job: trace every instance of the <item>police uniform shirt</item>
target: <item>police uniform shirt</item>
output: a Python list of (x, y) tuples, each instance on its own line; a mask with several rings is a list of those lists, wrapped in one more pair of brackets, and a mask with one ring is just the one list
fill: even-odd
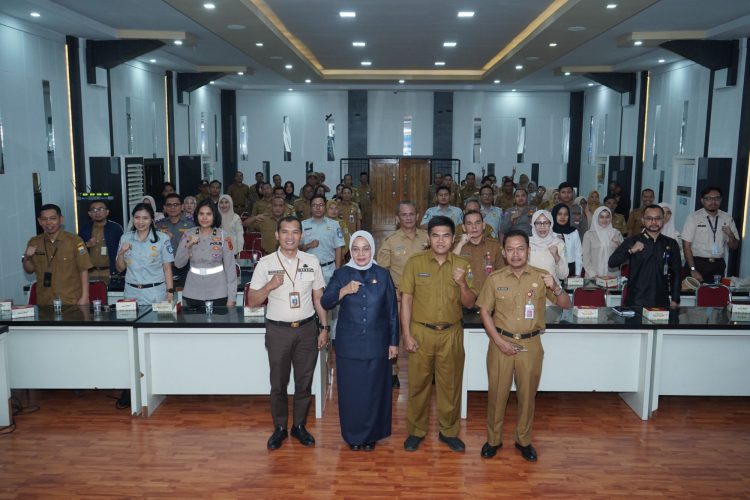
[[(516, 229), (524, 231), (528, 236), (532, 236), (531, 220), (533, 215), (537, 210), (536, 206), (527, 205), (523, 207), (514, 206), (504, 211), (500, 230), (503, 234), (507, 233), (511, 230)], [(518, 217), (515, 223), (512, 223), (512, 218), (518, 213)]]
[(256, 220), (252, 227), (261, 234), (261, 247), (266, 254), (274, 253), (278, 247), (278, 242), (276, 239), (275, 235), (279, 218), (269, 214), (265, 214), (263, 220), (261, 221)]
[[(235, 301), (237, 293), (237, 277), (234, 253), (231, 237), (220, 228), (214, 228), (209, 234), (201, 234), (199, 227), (185, 233), (175, 256), (175, 266), (182, 267), (189, 263), (191, 271), (187, 273), (183, 294), (184, 297), (197, 300), (207, 300), (220, 299), (226, 297), (230, 301)], [(223, 266), (223, 271), (210, 274), (200, 274), (201, 269), (207, 270)], [(199, 234), (200, 241), (188, 248), (189, 236)]]
[(344, 247), (344, 240), (342, 232), (338, 222), (324, 216), (318, 223), (313, 218), (302, 221), (302, 244), (308, 244), (314, 240), (318, 240), (318, 246), (314, 248), (310, 248), (307, 252), (317, 257), (325, 273), (327, 273), (326, 267), (330, 267), (332, 273), (335, 267), (331, 262), (335, 263), (335, 250), (340, 247)]
[(475, 244), (470, 241), (463, 245), (460, 256), (469, 261), (471, 272), (467, 269), (467, 282), (470, 282), (476, 290), (481, 290), (486, 279), (490, 274), (504, 266), (505, 262), (502, 253), (502, 247), (496, 239), (490, 238), (483, 236), (479, 244)]
[[(400, 292), (413, 295), (412, 316), (412, 321), (419, 323), (458, 323), (462, 317), (461, 291), (459, 285), (452, 279), (454, 268), (468, 269), (470, 263), (465, 259), (449, 252), (442, 266), (438, 262), (432, 250), (416, 253), (406, 263), (400, 285)], [(467, 282), (470, 290), (475, 291), (471, 284)]]
[[(694, 256), (706, 258), (723, 258), (728, 239), (723, 231), (723, 227), (728, 226), (735, 238), (739, 239), (739, 235), (733, 218), (726, 212), (718, 210), (716, 217), (709, 217), (704, 207), (688, 216), (683, 227), (682, 236), (683, 241), (687, 241), (691, 243), (691, 249)], [(715, 228), (715, 235), (713, 230)]]
[(145, 240), (141, 241), (138, 237), (136, 231), (128, 231), (121, 237), (118, 249), (118, 254), (124, 243), (129, 243), (130, 247), (123, 255), (127, 267), (126, 276), (126, 283), (135, 284), (151, 284), (165, 282), (163, 264), (174, 262), (174, 252), (170, 240), (166, 234), (157, 231), (158, 242), (153, 242), (153, 233), (149, 232)]
[[(325, 285), (319, 261), (314, 255), (298, 250), (295, 258), (290, 259), (277, 251), (260, 259), (254, 270), (250, 284), (250, 289), (259, 290), (267, 284), (275, 274), (283, 275), (284, 279), (281, 286), (271, 291), (268, 295), (268, 304), (266, 308), (266, 316), (269, 320), (288, 322), (300, 321), (313, 316), (315, 312), (311, 291), (324, 289)], [(293, 291), (299, 293), (299, 308), (290, 308), (290, 295)], [(288, 276), (293, 276), (293, 281)]]
[(195, 223), (186, 219), (182, 214), (181, 214), (177, 223), (172, 223), (169, 217), (162, 219), (158, 222), (154, 224), (158, 230), (166, 234), (167, 233), (172, 234), (168, 236), (173, 249), (177, 249), (184, 233), (188, 230), (195, 227)]
[[(555, 304), (556, 298), (552, 290), (548, 289), (543, 280), (546, 271), (527, 265), (518, 278), (514, 273), (511, 267), (507, 266), (490, 274), (483, 286), (475, 305), (493, 313), (493, 322), (497, 328), (513, 334), (527, 334), (545, 328), (544, 313), (547, 299)], [(534, 319), (526, 319), (526, 306), (530, 302), (534, 307)]]
[[(81, 282), (81, 273), (90, 269), (92, 265), (89, 254), (82, 239), (76, 235), (61, 230), (53, 244), (45, 234), (38, 235), (30, 239), (26, 246), (36, 246), (36, 251), (31, 258), (34, 264), (37, 281), (37, 305), (51, 305), (55, 297), (60, 297), (64, 304), (76, 304), (83, 294)], [(51, 272), (51, 286), (47, 287), (43, 286), (45, 272)]]
[(489, 226), (493, 229), (493, 236), (495, 237), (499, 236), (501, 223), (502, 222), (503, 210), (498, 207), (492, 206), (488, 208), (481, 207), (480, 211), (483, 217), (485, 224)]
[(426, 250), (429, 246), (429, 238), (426, 230), (417, 228), (413, 238), (408, 236), (404, 231), (398, 230), (386, 237), (379, 250), (377, 256), (377, 263), (382, 267), (388, 269), (395, 286), (398, 290), (404, 267), (408, 259), (416, 253)]
[(463, 222), (463, 213), (457, 206), (449, 205), (444, 211), (440, 206), (429, 207), (426, 211), (420, 223), (420, 225), (426, 226), (431, 218), (437, 216), (445, 216), (450, 218), (454, 223), (457, 226)]

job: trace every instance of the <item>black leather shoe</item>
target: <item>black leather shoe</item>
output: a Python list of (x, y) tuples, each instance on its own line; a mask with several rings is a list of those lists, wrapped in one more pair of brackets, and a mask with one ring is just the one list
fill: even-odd
[(421, 443), (424, 438), (416, 436), (409, 435), (404, 443), (404, 450), (411, 452), (416, 451), (419, 447)]
[(487, 441), (483, 446), (481, 450), (481, 458), (493, 458), (496, 454), (498, 449), (502, 448), (502, 444), (495, 446), (491, 445)]
[(444, 443), (453, 451), (457, 452), (461, 452), (465, 451), (465, 445), (461, 439), (457, 437), (449, 437), (445, 436), (441, 433), (439, 433), (439, 440)]
[(267, 445), (268, 449), (273, 450), (280, 448), (283, 442), (287, 438), (288, 434), (286, 427), (281, 426), (277, 426), (271, 436), (268, 440)]
[(362, 449), (362, 445), (354, 444), (350, 444), (349, 446), (352, 451), (359, 451)]
[(376, 443), (377, 442), (369, 442), (371, 443), (367, 443), (362, 446), (362, 449), (366, 451), (372, 451), (375, 449)]
[(307, 431), (304, 425), (299, 425), (293, 427), (291, 431), (291, 436), (298, 439), (302, 445), (307, 446), (311, 446), (315, 444), (315, 440), (313, 436)]
[(400, 388), (400, 381), (398, 375), (392, 375), (392, 388)]
[(536, 462), (538, 457), (537, 458), (537, 453), (534, 447), (530, 444), (526, 446), (522, 446), (516, 442), (515, 446), (521, 453), (522, 457), (526, 460), (532, 462)]

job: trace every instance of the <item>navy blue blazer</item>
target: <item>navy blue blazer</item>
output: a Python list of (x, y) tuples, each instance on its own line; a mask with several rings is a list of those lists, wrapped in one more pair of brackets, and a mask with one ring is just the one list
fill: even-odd
[[(323, 307), (330, 310), (340, 305), (338, 320), (336, 327), (335, 345), (337, 356), (353, 359), (375, 359), (388, 356), (388, 346), (399, 346), (399, 321), (395, 289), (388, 270), (374, 264), (365, 273), (364, 280), (358, 270), (348, 266), (344, 266), (336, 270), (326, 288), (321, 300)], [(349, 294), (339, 301), (339, 291), (353, 280), (363, 283), (356, 294)]]
[[(121, 225), (108, 219), (104, 227), (104, 237), (106, 242), (107, 250), (110, 262), (110, 274), (114, 275), (119, 274), (115, 266), (115, 262), (121, 237), (123, 236), (123, 229)], [(93, 223), (89, 220), (80, 226), (78, 234), (85, 243), (90, 239), (93, 231)]]

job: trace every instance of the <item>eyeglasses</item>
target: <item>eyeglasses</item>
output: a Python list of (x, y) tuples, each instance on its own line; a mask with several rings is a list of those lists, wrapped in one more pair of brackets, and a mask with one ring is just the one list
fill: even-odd
[(660, 221), (664, 218), (660, 216), (656, 216), (658, 217), (644, 217), (644, 220), (648, 222)]
[(533, 224), (536, 226), (550, 226), (551, 224), (551, 222), (545, 221), (537, 221)]
[(107, 208), (103, 207), (98, 207), (94, 208), (91, 208), (89, 211), (94, 213), (103, 212), (107, 210)]
[(311, 204), (311, 207), (314, 208), (321, 208), (325, 207), (325, 204)]
[(167, 203), (169, 204), (164, 204), (165, 207), (169, 207), (172, 208), (176, 207), (180, 207), (182, 205), (179, 203)]
[(720, 201), (722, 200), (722, 196), (705, 196), (704, 195), (703, 200), (708, 201)]

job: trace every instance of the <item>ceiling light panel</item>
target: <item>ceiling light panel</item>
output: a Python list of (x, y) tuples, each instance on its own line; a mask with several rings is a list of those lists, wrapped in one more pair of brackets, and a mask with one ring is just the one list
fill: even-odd
[(347, 18), (351, 19), (352, 18), (356, 18), (356, 12), (352, 11), (341, 11), (340, 10), (339, 15), (341, 18)]
[(204, 3), (203, 6), (206, 10), (214, 10), (216, 7), (217, 6), (213, 3), (207, 2), (209, 3)]
[(436, 66), (440, 67), (445, 66), (446, 63), (443, 61), (437, 61), (433, 64)]
[(460, 18), (473, 18), (475, 14), (475, 12), (473, 11), (460, 11), (457, 13), (457, 17)]
[(34, 18), (38, 18), (42, 16), (41, 15), (39, 12), (33, 11), (29, 13), (29, 15)]
[(457, 46), (457, 42), (453, 41), (445, 41), (447, 42), (443, 42), (443, 47), (449, 48), (453, 48)]

